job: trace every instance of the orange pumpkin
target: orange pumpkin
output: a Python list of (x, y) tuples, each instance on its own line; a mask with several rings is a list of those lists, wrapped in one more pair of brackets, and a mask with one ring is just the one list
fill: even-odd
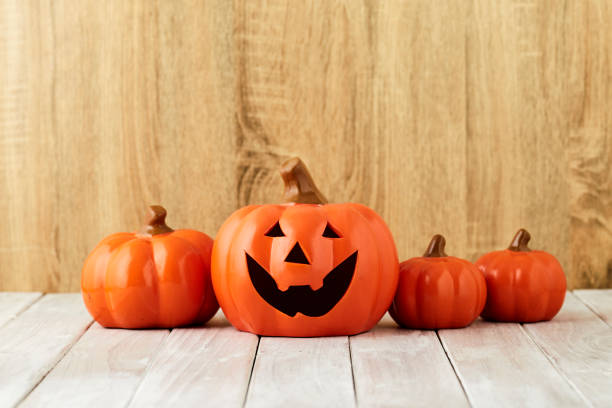
[(488, 298), (482, 314), (483, 318), (495, 321), (528, 323), (549, 320), (555, 316), (563, 305), (566, 289), (566, 278), (561, 266), (555, 257), (546, 252), (529, 249), (528, 244), (531, 235), (524, 229), (520, 229), (516, 234), (508, 249), (492, 252), (484, 255), (475, 263), (485, 277), (488, 291)]
[(473, 322), (481, 312), (484, 306), (487, 294), (485, 281), (482, 275), (473, 264), (466, 260), (444, 254), (445, 240), (442, 235), (435, 235), (432, 239), (427, 250), (423, 256), (410, 259), (400, 264), (400, 275), (398, 287), (393, 303), (389, 311), (394, 320), (403, 327), (419, 329), (441, 329), (465, 327)]
[(315, 336), (348, 335), (367, 331), (377, 323), (391, 303), (398, 279), (398, 263), (395, 245), (390, 232), (382, 219), (371, 208), (358, 204), (325, 204), (326, 200), (317, 189), (303, 163), (295, 157), (282, 165), (281, 174), (285, 183), (285, 205), (254, 205), (242, 208), (229, 217), (218, 232), (214, 245), (212, 260), (212, 277), (216, 295), (227, 318), (237, 329), (267, 336)]
[(150, 206), (150, 218), (141, 231), (134, 233), (119, 233), (108, 236), (100, 242), (87, 258), (83, 267), (81, 285), (83, 298), (88, 311), (99, 324), (106, 327), (131, 328), (169, 328), (207, 322), (219, 308), (215, 298), (210, 277), (210, 260), (213, 241), (206, 234), (192, 230), (173, 230), (165, 224), (166, 210), (160, 206)]

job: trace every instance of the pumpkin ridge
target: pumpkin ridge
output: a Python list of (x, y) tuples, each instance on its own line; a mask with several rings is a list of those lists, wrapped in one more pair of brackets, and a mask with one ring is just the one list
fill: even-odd
[[(205, 275), (204, 298), (194, 321), (195, 324), (205, 323), (211, 319), (219, 308), (219, 305), (212, 285), (212, 252), (213, 240), (206, 234), (197, 230), (183, 229), (175, 230), (173, 236), (184, 240), (193, 246), (203, 262), (203, 265), (208, 266), (209, 273)], [(206, 241), (210, 240), (210, 248), (207, 248), (208, 254), (208, 259), (206, 259), (198, 244), (190, 240), (189, 236), (183, 236), (182, 232), (194, 233), (197, 235), (201, 235), (200, 239)], [(209, 312), (203, 315), (201, 314), (205, 310)]]
[(477, 313), (478, 303), (479, 305), (480, 293), (479, 286), (475, 275), (473, 269), (466, 265), (464, 267), (468, 268), (469, 270), (468, 274), (470, 278), (470, 279), (473, 283), (475, 292), (477, 297), (473, 305), (470, 309), (472, 315), (476, 316), (480, 315)]
[[(372, 231), (376, 240), (381, 240), (385, 243), (377, 247), (379, 259), (381, 268), (379, 272), (384, 273), (385, 279), (379, 278), (379, 283), (377, 292), (379, 298), (381, 295), (380, 287), (389, 292), (382, 295), (389, 296), (388, 305), (377, 314), (373, 314), (373, 320), (369, 321), (373, 325), (379, 321), (393, 303), (399, 280), (399, 263), (397, 250), (393, 236), (389, 228), (381, 216), (368, 206), (358, 203), (347, 203), (348, 206), (359, 213), (364, 219)], [(385, 281), (389, 281), (389, 285), (381, 286)], [(382, 253), (386, 250), (390, 250), (390, 254)], [(387, 268), (383, 268), (388, 263)], [(385, 259), (389, 258), (388, 262)]]
[[(227, 298), (231, 303), (233, 311), (236, 315), (238, 319), (246, 330), (252, 330), (250, 325), (242, 316), (238, 311), (238, 307), (234, 299), (234, 295), (231, 290), (230, 279), (230, 274), (225, 272), (222, 278), (229, 294)], [(256, 206), (242, 214), (237, 223), (231, 231), (223, 232), (232, 236), (242, 229), (243, 225), (248, 217), (255, 211), (263, 206)], [(233, 252), (233, 246), (235, 242), (232, 238), (227, 246), (225, 256), (225, 269), (230, 271), (231, 260), (231, 256)]]
[[(196, 255), (204, 267), (206, 263), (201, 254), (199, 248), (186, 238), (172, 234), (163, 234), (165, 235), (154, 236), (150, 243), (152, 248), (153, 260), (155, 267), (157, 282), (158, 302), (158, 308), (159, 312), (158, 317), (158, 322), (163, 322), (164, 319), (161, 319), (162, 311), (166, 309), (165, 305), (163, 303), (167, 300), (162, 297), (162, 293), (160, 289), (160, 282), (163, 280), (161, 275), (166, 268), (167, 257), (165, 258), (163, 263), (160, 263), (155, 255), (156, 252), (155, 245), (163, 246), (168, 256), (172, 252), (177, 251), (171, 241), (178, 241)], [(188, 320), (193, 322), (205, 302), (205, 290), (203, 290), (202, 298), (198, 306), (195, 310), (194, 316)], [(176, 316), (169, 316), (168, 322), (164, 322), (163, 326), (176, 327), (179, 325), (176, 321)], [(188, 276), (182, 283), (183, 283), (190, 278)]]
[[(153, 249), (150, 240), (139, 238), (134, 235), (133, 239), (128, 240), (117, 247), (114, 251), (108, 262), (105, 274), (105, 287), (108, 279), (114, 271), (109, 271), (108, 267), (113, 264), (113, 262), (121, 253), (124, 247), (132, 245), (136, 242), (143, 241), (150, 247), (150, 255), (153, 256)], [(105, 291), (105, 304), (112, 318), (114, 327), (122, 327), (118, 324), (122, 319), (116, 315), (121, 312), (117, 309), (113, 312), (109, 305), (112, 302), (108, 299), (111, 295), (110, 291)], [(157, 294), (157, 298), (159, 293), (158, 284), (158, 277), (157, 272), (155, 269), (154, 277), (155, 283), (153, 292)], [(156, 318), (158, 317), (159, 303), (155, 307), (156, 313)]]
[(539, 284), (544, 286), (545, 291), (542, 293), (537, 293), (542, 291), (537, 287), (531, 287), (532, 280), (530, 283), (530, 292), (536, 292), (537, 296), (542, 303), (542, 308), (541, 315), (547, 315), (549, 311), (550, 307), (549, 300), (549, 292), (551, 284), (551, 279), (550, 274), (547, 270), (546, 266), (546, 262), (538, 256), (534, 256), (532, 259), (531, 272), (530, 270), (531, 275), (539, 274), (538, 279), (540, 280)]
[(103, 284), (104, 296), (104, 305), (111, 319), (112, 323), (112, 327), (116, 327), (118, 324), (118, 322), (115, 314), (109, 306), (111, 302), (110, 303), (109, 296), (109, 292), (104, 289), (106, 285), (106, 281), (109, 274), (108, 266), (112, 264), (114, 258), (119, 254), (121, 249), (128, 244), (136, 239), (135, 235), (132, 233), (132, 237), (118, 245), (111, 251), (109, 251), (109, 258), (104, 269), (104, 279)]
[[(478, 274), (480, 274), (476, 266), (471, 263), (465, 267), (469, 268), (469, 274), (474, 284), (476, 295), (477, 297), (472, 310), (472, 315), (478, 317), (482, 311), (480, 307), (482, 295), (482, 291), (481, 282), (478, 278)], [(481, 278), (484, 280), (484, 277)], [(485, 286), (486, 288), (486, 283)]]
[(478, 288), (483, 295), (481, 301), (477, 302), (475, 312), (475, 316), (480, 316), (483, 310), (486, 303), (487, 294), (487, 290), (486, 281), (484, 276), (481, 271), (477, 268), (475, 264), (473, 264), (473, 268), (474, 278), (477, 284)]
[[(360, 218), (367, 229), (370, 233), (370, 236), (376, 241), (380, 238), (377, 232), (372, 228), (371, 221), (358, 209), (351, 205), (346, 207)], [(376, 275), (376, 290), (372, 291), (373, 297), (371, 304), (375, 305), (379, 303), (378, 301), (380, 284), (380, 276)], [(376, 251), (374, 251), (376, 258), (376, 263), (378, 266), (379, 272), (383, 272), (383, 267), (382, 260), (380, 256), (380, 251), (378, 247), (376, 247)], [(375, 311), (373, 309), (371, 314), (366, 320), (366, 324), (368, 327), (375, 316)], [(381, 320), (380, 319), (389, 306), (388, 306), (383, 309), (383, 313), (375, 321)]]
[[(103, 294), (100, 297), (103, 301), (101, 305), (96, 301), (86, 301), (85, 303), (88, 310), (91, 308), (98, 310), (102, 310), (104, 314), (110, 321), (111, 325), (116, 325), (113, 314), (111, 314), (106, 297), (106, 291), (104, 290), (107, 271), (110, 260), (117, 248), (133, 239), (135, 234), (127, 232), (112, 234), (102, 240), (86, 258), (81, 278), (81, 286), (84, 287), (85, 275), (93, 275), (93, 278), (87, 277), (92, 280), (93, 284), (87, 291), (83, 291), (83, 299), (86, 296), (96, 296), (96, 292), (100, 292)], [(106, 264), (99, 274), (99, 276), (95, 273), (97, 269), (95, 265), (98, 257), (104, 255), (106, 258)], [(90, 310), (91, 315), (97, 320), (101, 316)], [(104, 254), (98, 252), (107, 246), (109, 247)], [(110, 242), (121, 241), (111, 246)], [(95, 264), (90, 266), (90, 262)]]
[[(239, 224), (243, 213), (248, 214), (254, 206), (247, 206), (233, 212), (224, 222), (219, 229), (214, 239), (213, 246), (211, 252), (211, 280), (215, 294), (222, 292), (223, 286), (227, 285), (225, 273), (220, 273), (219, 269), (223, 270), (227, 269), (229, 251), (223, 256), (218, 255), (220, 247), (229, 246), (231, 242), (230, 238)], [(226, 303), (228, 300), (224, 299), (221, 301), (217, 298), (222, 309), (227, 318), (231, 313)], [(229, 302), (232, 302), (231, 307), (233, 307), (233, 300), (229, 298)]]
[[(549, 265), (554, 264), (556, 271), (557, 267), (565, 277), (565, 274), (561, 265), (557, 259), (550, 254), (546, 253), (546, 263), (544, 259), (539, 259), (541, 263), (543, 268), (547, 273), (547, 285), (546, 289), (547, 300), (546, 304), (545, 317), (548, 318), (548, 316), (553, 316), (561, 309), (557, 304), (556, 306), (554, 299), (551, 295), (554, 290), (556, 285), (554, 283), (556, 279), (555, 272), (554, 274)], [(563, 291), (563, 300), (561, 301), (561, 305), (564, 303), (565, 297), (566, 288)]]
[(436, 317), (440, 320), (436, 323), (436, 327), (442, 327), (446, 328), (450, 326), (452, 322), (456, 320), (458, 315), (458, 311), (462, 306), (460, 300), (460, 296), (462, 288), (460, 277), (462, 271), (460, 266), (453, 263), (445, 263), (442, 267), (444, 272), (450, 276), (453, 286), (452, 291), (452, 295), (454, 299), (453, 305), (449, 313), (445, 313), (444, 316), (437, 312)]
[[(243, 324), (247, 331), (255, 331), (250, 321), (252, 320), (249, 314), (245, 314), (243, 310), (239, 307), (240, 302), (235, 302), (234, 297), (235, 295), (232, 290), (233, 286), (230, 282), (233, 273), (225, 273), (224, 279), (226, 280), (226, 286), (230, 289), (226, 290), (229, 294), (228, 298), (231, 300), (233, 308), (239, 320)], [(240, 220), (239, 222), (231, 233), (232, 237), (240, 234), (246, 223), (251, 218), (255, 218), (257, 214), (265, 209), (266, 205), (260, 205), (247, 212)], [(235, 250), (234, 245), (236, 244), (236, 240), (232, 239), (229, 245), (225, 256), (227, 259), (226, 270), (232, 270), (231, 266), (234, 262), (232, 258)], [(246, 257), (242, 257), (244, 261), (246, 264)], [(250, 317), (247, 319), (244, 318), (245, 315)], [(280, 216), (278, 218), (280, 221)]]

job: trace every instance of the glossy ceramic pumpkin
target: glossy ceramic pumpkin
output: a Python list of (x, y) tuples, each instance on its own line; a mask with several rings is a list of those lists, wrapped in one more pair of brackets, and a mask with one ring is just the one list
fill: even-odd
[(563, 305), (566, 290), (566, 278), (561, 266), (555, 257), (547, 252), (529, 249), (527, 245), (530, 239), (530, 234), (522, 228), (516, 234), (508, 249), (493, 252), (486, 254), (475, 263), (485, 277), (488, 291), (488, 298), (482, 314), (483, 318), (495, 321), (528, 323), (553, 319)]
[(315, 336), (348, 335), (367, 331), (379, 321), (391, 303), (398, 279), (398, 263), (395, 245), (390, 232), (381, 218), (371, 208), (358, 204), (325, 204), (325, 199), (315, 186), (303, 163), (297, 158), (285, 163), (280, 171), (285, 183), (285, 204), (248, 206), (237, 211), (226, 221), (218, 232), (214, 245), (212, 261), (212, 276), (215, 293), (226, 316), (237, 329), (267, 336)]
[(487, 294), (485, 281), (482, 275), (473, 264), (466, 260), (444, 254), (445, 240), (442, 235), (435, 235), (432, 239), (427, 250), (423, 256), (410, 259), (400, 264), (400, 274), (398, 288), (392, 305), (389, 311), (394, 320), (403, 327), (418, 329), (441, 329), (465, 327), (473, 322), (480, 314), (485, 304)]
[(119, 233), (108, 236), (100, 242), (87, 258), (83, 267), (81, 285), (83, 298), (88, 311), (99, 324), (106, 327), (131, 328), (168, 328), (203, 323), (209, 320), (219, 308), (214, 295), (210, 274), (210, 260), (213, 240), (205, 234), (192, 230), (173, 230), (165, 224), (166, 210), (159, 206), (151, 206), (150, 218), (141, 231), (134, 233)]

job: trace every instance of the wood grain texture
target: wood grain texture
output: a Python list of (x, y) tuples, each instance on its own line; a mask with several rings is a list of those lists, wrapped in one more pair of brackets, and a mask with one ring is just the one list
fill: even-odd
[(333, 201), (355, 200), (369, 202), (381, 196), (376, 189), (377, 141), (371, 135), (371, 101), (374, 59), (368, 9), (356, 2), (321, 2), (313, 3), (257, 0), (236, 2), (235, 14), (236, 84), (236, 106), (238, 125), (237, 145), (239, 186), (239, 203), (278, 201), (280, 197), (279, 163), (298, 154), (310, 165), (313, 175), (327, 197)]
[(95, 322), (54, 368), (24, 401), (19, 407), (86, 407), (101, 407), (126, 406), (139, 384), (150, 361), (157, 351), (161, 343), (169, 334), (169, 330), (135, 330), (105, 329)]
[(594, 407), (608, 407), (612, 405), (612, 341), (612, 328), (603, 321), (573, 295), (568, 292), (563, 307), (557, 316), (549, 322), (524, 325), (524, 328), (575, 389), (579, 390)]
[[(37, 22), (39, 16), (51, 13), (42, 3), (29, 8), (29, 4), (15, 0), (1, 0), (0, 5), (0, 135), (0, 192), (7, 199), (0, 200), (0, 214), (5, 218), (3, 232), (0, 236), (0, 289), (39, 290), (57, 290), (60, 279), (58, 247), (54, 244), (58, 228), (53, 219), (58, 212), (56, 183), (57, 155), (51, 127), (51, 105), (48, 92), (52, 87), (52, 47), (41, 38), (50, 39), (49, 23)], [(71, 276), (62, 276), (69, 281)]]
[(2, 161), (5, 171), (0, 172), (0, 192), (12, 198), (0, 201), (0, 210), (9, 222), (8, 232), (0, 237), (0, 290), (19, 287), (25, 290), (74, 291), (79, 288), (81, 266), (86, 255), (101, 238), (112, 232), (137, 230), (142, 222), (148, 204), (161, 203), (168, 209), (168, 221), (173, 228), (196, 228), (213, 236), (223, 220), (236, 206), (233, 149), (234, 118), (231, 56), (232, 4), (224, 1), (136, 2), (111, 1), (103, 4), (96, 1), (70, 2), (16, 2), (1, 0), (8, 11), (2, 14), (2, 41), (10, 42), (2, 50), (10, 51), (1, 61), (2, 70), (8, 71), (0, 78), (17, 89), (0, 88), (3, 112), (0, 157), (10, 156), (12, 161)]
[(0, 293), (0, 327), (15, 317), (40, 298), (41, 294), (33, 292), (24, 293), (10, 292)]
[[(81, 303), (79, 294), (46, 295), (0, 328), (0, 404), (12, 407), (34, 388), (20, 406), (128, 406), (244, 406), (310, 406), (314, 405), (369, 406), (444, 405), (463, 406), (469, 401), (472, 406), (611, 406), (610, 377), (612, 328), (601, 319), (609, 308), (612, 291), (603, 291), (580, 291), (579, 295), (590, 300), (591, 310), (570, 293), (562, 310), (552, 321), (521, 325), (478, 321), (464, 329), (423, 332), (399, 329), (386, 317), (373, 331), (359, 336), (309, 339), (263, 338), (258, 348), (258, 336), (233, 330), (220, 312), (207, 326), (173, 330), (170, 336), (166, 330), (123, 330), (103, 329), (95, 323), (79, 338), (90, 321)], [(24, 303), (21, 294), (2, 294), (4, 306), (15, 308), (7, 299), (12, 296), (15, 306)]]
[(612, 200), (612, 80), (612, 29), (612, 6), (611, 2), (592, 1), (572, 3), (567, 12), (568, 42), (565, 71), (572, 104), (565, 112), (569, 137), (566, 154), (569, 164), (570, 207), (571, 257), (570, 272), (568, 282), (570, 287), (612, 287)]
[(566, 85), (565, 68), (566, 37), (571, 34), (572, 27), (566, 21), (574, 16), (567, 14), (563, 3), (547, 1), (506, 1), (500, 2), (474, 1), (469, 8), (466, 57), (467, 127), (468, 194), (468, 217), (469, 257), (473, 259), (485, 249), (499, 249), (507, 247), (516, 231), (522, 226), (531, 232), (533, 248), (546, 250), (556, 255), (570, 276), (576, 272), (571, 269), (570, 238), (568, 164), (565, 159), (569, 133), (566, 122), (567, 106), (574, 101), (567, 93), (575, 90)]
[(467, 242), (467, 189), (466, 122), (465, 61), (466, 39), (466, 3), (462, 1), (428, 2), (423, 1), (405, 2), (371, 2), (367, 8), (371, 22), (369, 26), (372, 46), (373, 78), (370, 111), (364, 122), (370, 127), (368, 138), (376, 140), (368, 154), (372, 156), (374, 166), (368, 170), (372, 177), (363, 181), (374, 186), (373, 196), (361, 197), (363, 201), (381, 213), (388, 223), (397, 241), (398, 250), (401, 259), (418, 256), (424, 251), (431, 236), (439, 232), (447, 237), (449, 253), (465, 255)]
[(577, 290), (572, 293), (589, 307), (589, 308), (612, 327), (612, 290), (608, 289), (609, 290)]
[(241, 407), (244, 401), (259, 339), (256, 335), (239, 332), (229, 325), (222, 313), (218, 313), (205, 327), (178, 329), (174, 329), (159, 350), (135, 396), (131, 402), (130, 407), (193, 407), (197, 406), (216, 407)]
[(551, 364), (537, 346), (524, 332), (520, 324), (486, 322), (479, 319), (466, 329), (440, 330), (439, 335), (458, 376), (462, 383), (471, 404), (475, 407), (506, 406), (536, 407), (547, 406), (563, 407), (582, 406), (586, 402), (580, 394), (570, 387), (556, 367)]
[(348, 337), (290, 338), (261, 337), (246, 401), (246, 407), (309, 407), (314, 406), (337, 407), (355, 407), (355, 400)]
[(354, 375), (356, 398), (359, 406), (368, 407), (426, 407), (439, 406), (468, 407), (469, 403), (459, 381), (456, 376), (435, 331), (426, 331), (406, 330), (399, 328), (387, 313), (372, 331), (349, 338), (351, 349), (351, 359)]
[(322, 191), (333, 201), (358, 201), (373, 207), (386, 219), (396, 239), (401, 260), (418, 255), (435, 232), (446, 235), (449, 253), (474, 260), (481, 254), (506, 246), (519, 226), (531, 230), (534, 246), (555, 254), (564, 266), (570, 287), (612, 287), (612, 63), (612, 4), (605, 1), (564, 2), (545, 0), (379, 2), (374, 0), (295, 2), (279, 0), (78, 1), (31, 2), (0, 0), (0, 187), (4, 232), (0, 237), (0, 290), (75, 291), (79, 286), (79, 272), (86, 254), (108, 233), (139, 228), (146, 204), (161, 203), (168, 208), (170, 226), (197, 228), (212, 236), (230, 212), (247, 203), (276, 202), (282, 186), (276, 169), (283, 160), (299, 154), (310, 167)]
[(0, 406), (13, 406), (26, 396), (55, 365), (85, 331), (92, 321), (83, 304), (80, 294), (51, 294), (45, 296), (17, 317), (0, 328)]

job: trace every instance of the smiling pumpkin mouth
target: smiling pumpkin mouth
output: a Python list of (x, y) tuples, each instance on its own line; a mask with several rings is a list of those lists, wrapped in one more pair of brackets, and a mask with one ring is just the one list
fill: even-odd
[(354, 276), (358, 251), (355, 251), (328, 273), (323, 280), (323, 286), (315, 291), (308, 285), (302, 285), (290, 286), (286, 291), (281, 291), (273, 277), (253, 258), (246, 252), (247, 267), (251, 281), (258, 294), (270, 305), (286, 315), (293, 317), (298, 313), (311, 317), (319, 317), (328, 313), (340, 300), (345, 294)]

